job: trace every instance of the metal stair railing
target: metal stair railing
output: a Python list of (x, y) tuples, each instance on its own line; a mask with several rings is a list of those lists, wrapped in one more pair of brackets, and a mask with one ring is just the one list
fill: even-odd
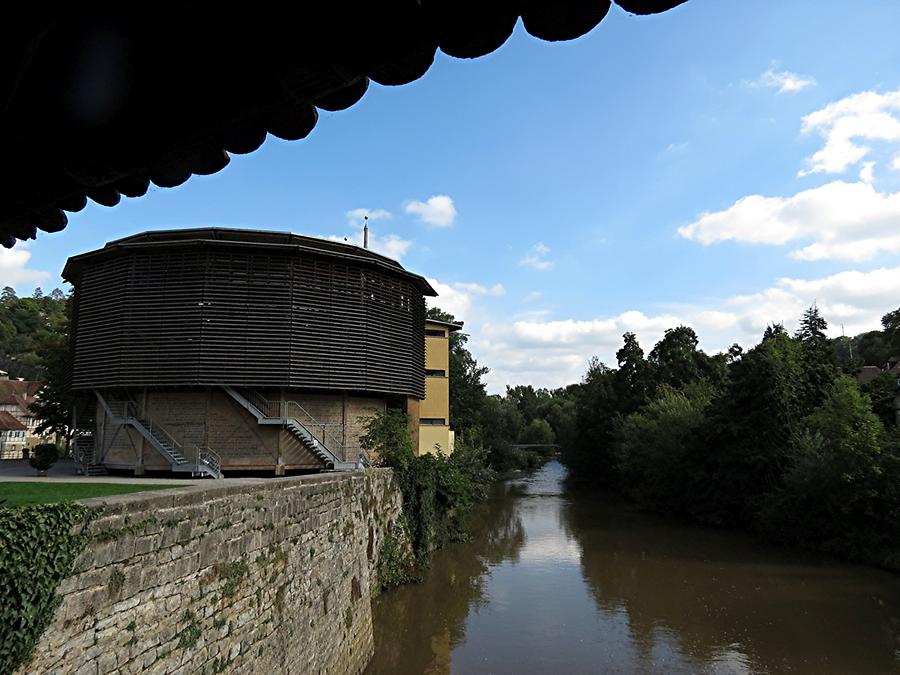
[(357, 459), (348, 459), (346, 449), (340, 439), (343, 434), (343, 424), (323, 423), (317, 420), (303, 407), (292, 401), (270, 401), (255, 390), (249, 390), (245, 395), (228, 386), (223, 386), (224, 391), (255, 416), (260, 424), (281, 424), (294, 429), (295, 433), (303, 438), (306, 445), (326, 463), (333, 464), (335, 469), (348, 469), (368, 465), (368, 458), (361, 456)]
[(188, 459), (182, 443), (176, 440), (173, 435), (147, 415), (143, 420), (139, 415), (137, 403), (127, 400), (107, 402), (100, 393), (96, 392), (97, 398), (114, 424), (132, 426), (168, 461), (174, 471), (190, 471), (194, 473), (206, 473), (215, 478), (222, 478), (221, 469), (221, 460), (218, 454), (207, 448), (203, 451), (195, 446), (196, 463), (192, 465)]
[(203, 464), (211, 468), (216, 473), (217, 477), (221, 477), (221, 459), (220, 455), (207, 446), (195, 446), (197, 464), (199, 465)]

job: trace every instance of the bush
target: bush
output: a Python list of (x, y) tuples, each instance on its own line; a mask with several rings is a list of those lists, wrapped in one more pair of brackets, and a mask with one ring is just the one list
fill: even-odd
[(52, 467), (59, 459), (59, 452), (57, 446), (51, 443), (42, 443), (34, 447), (33, 454), (28, 460), (30, 465), (38, 471), (46, 471)]
[[(412, 550), (411, 566), (427, 568), (432, 552), (449, 542), (466, 540), (468, 533), (468, 516), (473, 505), (485, 496), (487, 484), (493, 479), (493, 473), (487, 466), (487, 452), (482, 446), (459, 441), (452, 456), (439, 453), (416, 456), (411, 437), (408, 416), (397, 410), (391, 410), (367, 421), (367, 432), (360, 441), (365, 449), (378, 455), (378, 465), (392, 468), (403, 494), (404, 504), (403, 509), (404, 529)], [(411, 571), (402, 571), (394, 569), (391, 577), (403, 579), (417, 576)], [(391, 564), (396, 567), (396, 555), (391, 555)]]
[(854, 559), (873, 561), (888, 565), (897, 560), (900, 529), (898, 521), (897, 488), (892, 484), (898, 477), (896, 457), (889, 448), (881, 449), (882, 427), (867, 398), (852, 379), (843, 375), (837, 379), (828, 398), (804, 420), (794, 440), (790, 463), (786, 468), (783, 485), (768, 496), (761, 511), (760, 526), (770, 536), (809, 548), (818, 548)]
[(616, 426), (615, 456), (617, 469), (623, 489), (632, 497), (645, 506), (667, 510), (686, 511), (691, 494), (685, 487), (685, 480), (691, 472), (688, 468), (693, 462), (692, 456), (698, 449), (697, 433), (704, 421), (704, 414), (712, 399), (712, 388), (704, 382), (687, 385), (682, 391), (664, 384), (659, 389), (655, 398), (638, 411), (620, 420)]

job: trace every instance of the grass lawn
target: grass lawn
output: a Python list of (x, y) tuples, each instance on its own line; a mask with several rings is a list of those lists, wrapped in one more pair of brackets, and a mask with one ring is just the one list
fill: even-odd
[(69, 501), (88, 498), (110, 496), (137, 492), (176, 488), (182, 485), (148, 484), (127, 484), (67, 482), (45, 482), (13, 481), (11, 482), (0, 482), (0, 506), (12, 507), (25, 505)]

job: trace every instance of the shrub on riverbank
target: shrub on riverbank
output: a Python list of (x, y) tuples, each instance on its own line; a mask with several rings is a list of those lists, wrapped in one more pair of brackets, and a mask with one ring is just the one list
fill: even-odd
[[(487, 485), (493, 480), (494, 474), (487, 462), (487, 452), (482, 446), (464, 442), (458, 442), (452, 455), (434, 454), (416, 455), (407, 415), (396, 409), (370, 419), (361, 442), (366, 450), (377, 455), (379, 465), (393, 469), (404, 497), (403, 532), (392, 534), (381, 551), (385, 575), (379, 581), (384, 588), (415, 578), (417, 570), (428, 566), (432, 552), (450, 542), (466, 540), (468, 533), (468, 517), (473, 506), (485, 497)], [(403, 561), (401, 541), (406, 538), (412, 551), (408, 560)]]

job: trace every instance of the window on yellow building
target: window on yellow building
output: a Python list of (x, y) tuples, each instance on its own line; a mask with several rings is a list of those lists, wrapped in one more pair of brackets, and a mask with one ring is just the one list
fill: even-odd
[(445, 418), (420, 418), (420, 425), (438, 425), (443, 426), (447, 424)]

